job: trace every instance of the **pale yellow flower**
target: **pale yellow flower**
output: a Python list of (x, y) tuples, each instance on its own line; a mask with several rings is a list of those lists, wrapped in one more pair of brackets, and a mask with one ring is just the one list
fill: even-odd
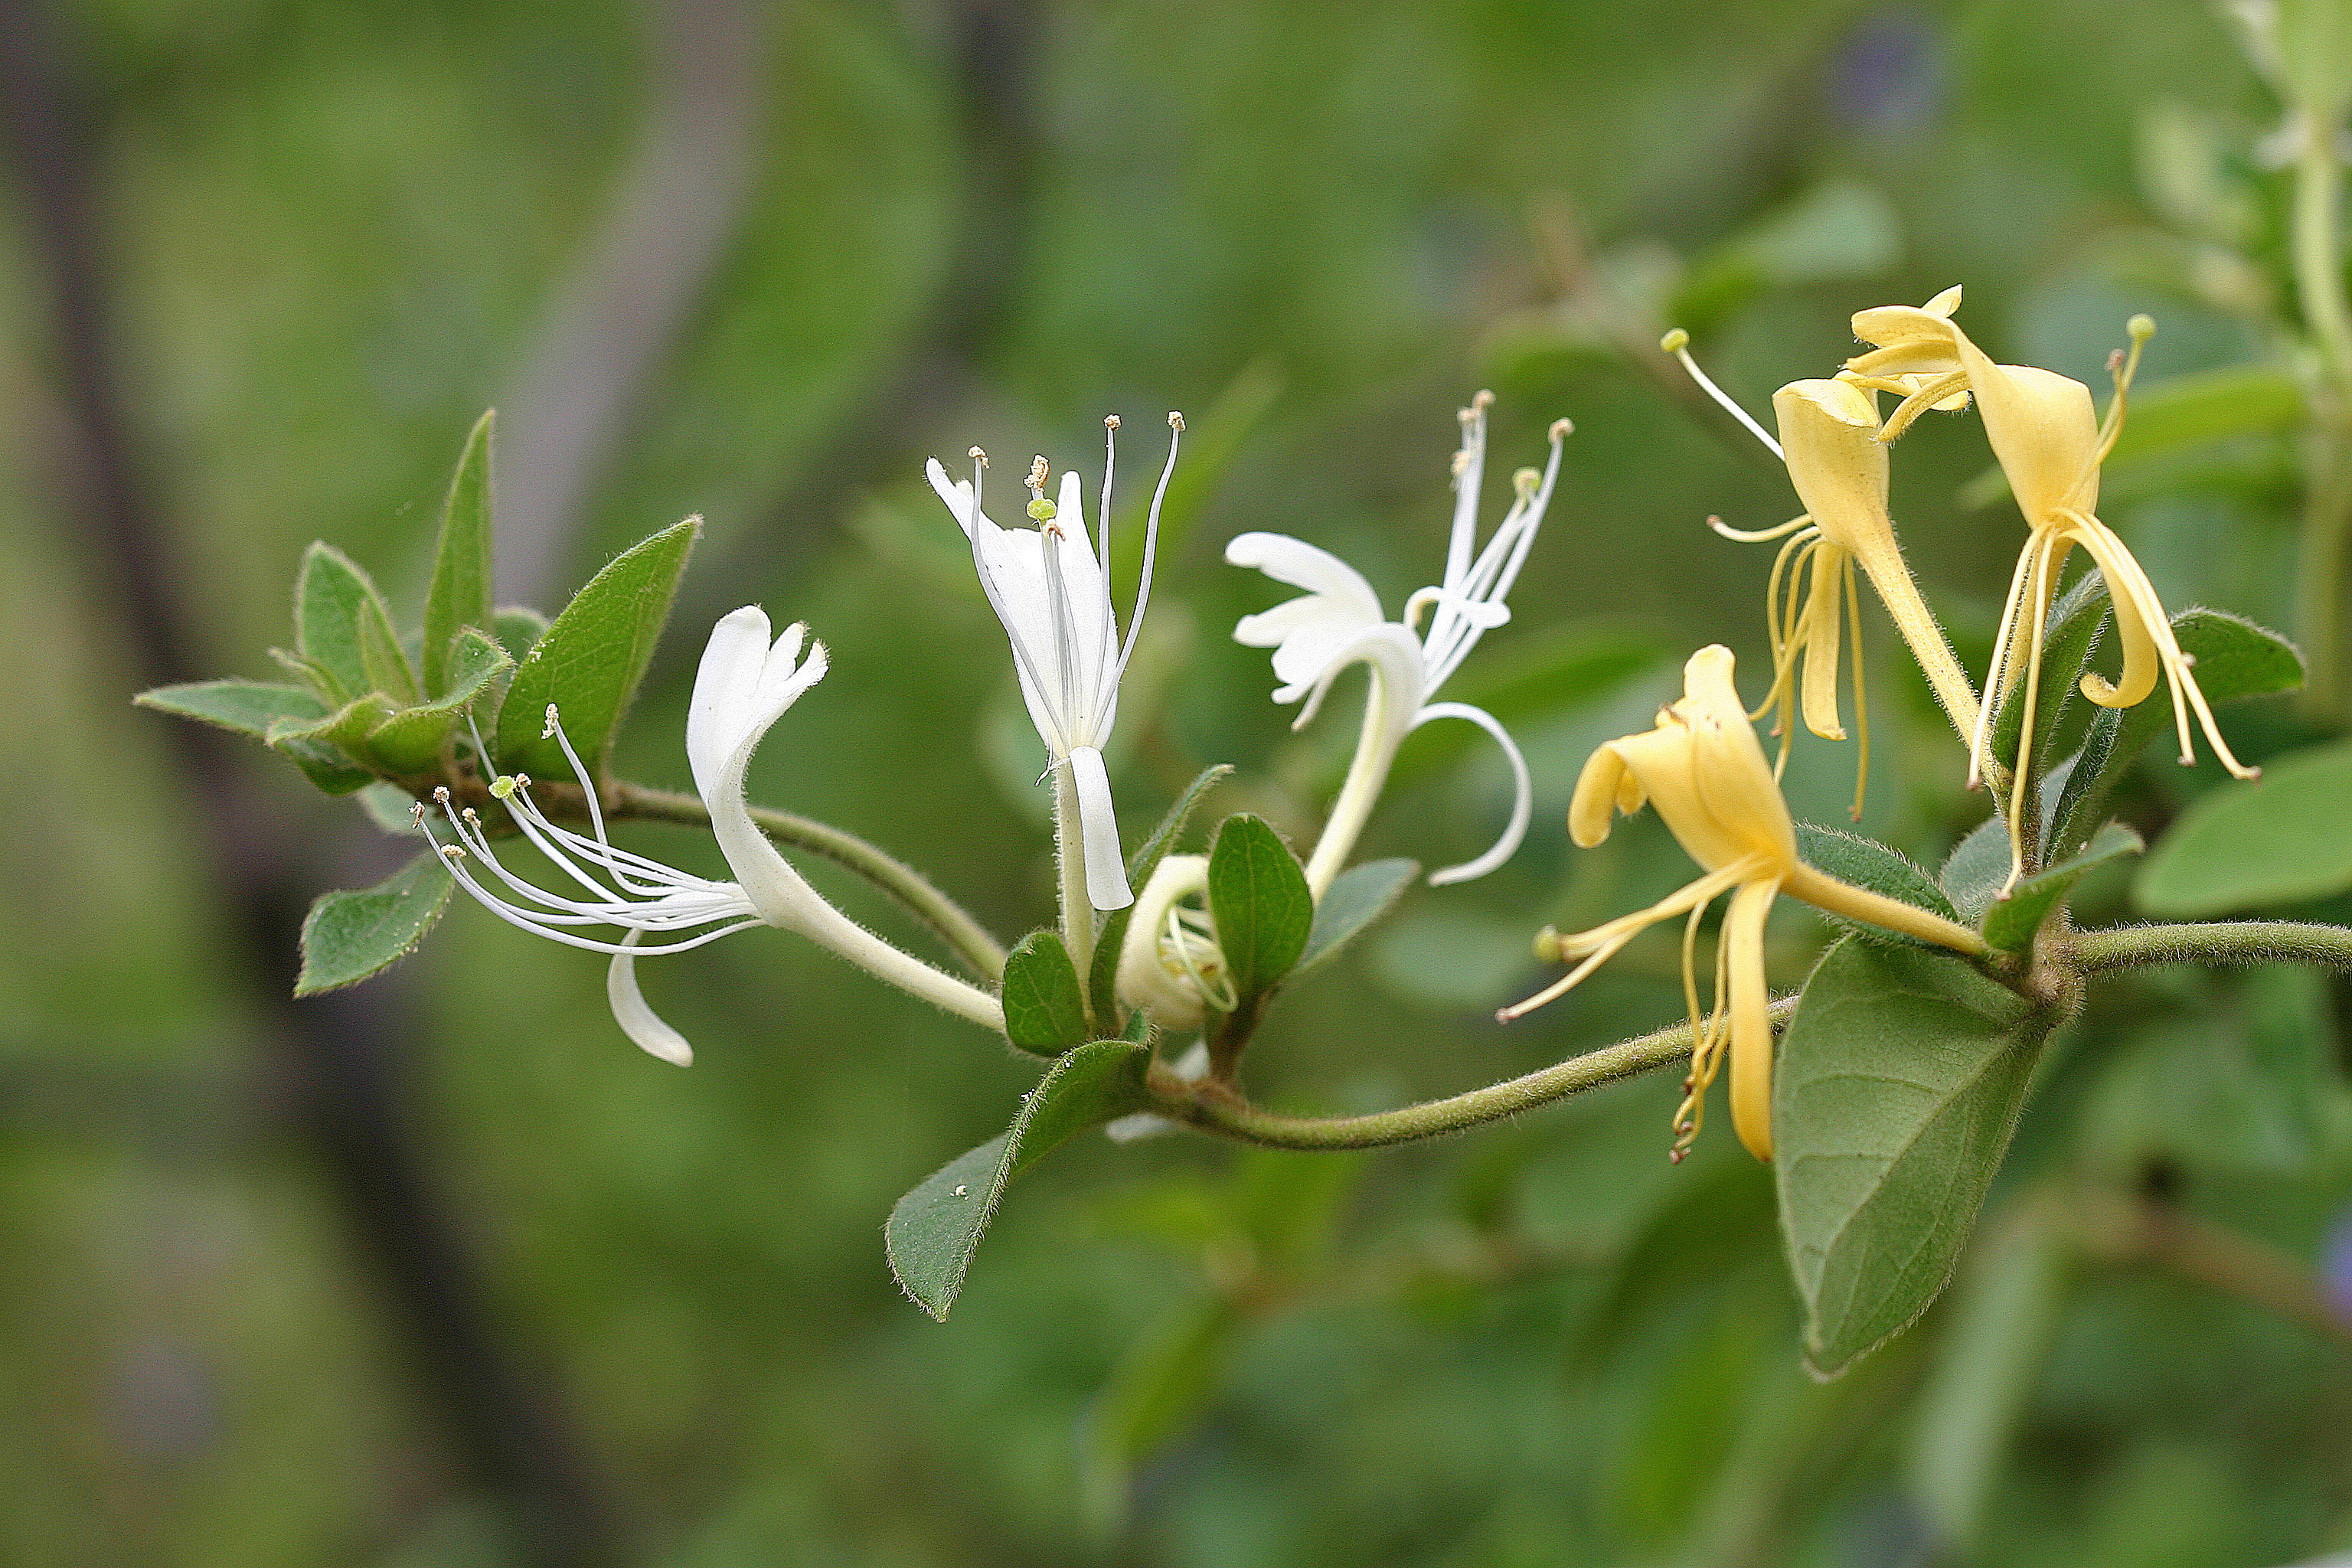
[(1774, 773), (1785, 765), (1794, 720), (1801, 711), (1808, 729), (1824, 739), (1846, 739), (1837, 693), (1844, 631), (1852, 630), (1853, 681), (1859, 755), (1853, 816), (1860, 817), (1868, 766), (1868, 731), (1855, 567), (1868, 575), (1958, 731), (1966, 738), (1977, 723), (1977, 697), (1904, 562), (1888, 506), (1888, 464), (1874, 392), (1837, 380), (1800, 380), (1780, 387), (1772, 400), (1779, 440), (1769, 435), (1702, 372), (1687, 353), (1687, 334), (1676, 330), (1663, 341), (1699, 384), (1784, 462), (1805, 512), (1780, 527), (1752, 531), (1736, 530), (1711, 517), (1708, 523), (1727, 538), (1751, 542), (1785, 539), (1768, 584), (1768, 625), (1774, 658), (1774, 684), (1755, 716), (1778, 708), (1774, 731), (1783, 741)]
[[(1677, 1160), (1697, 1133), (1706, 1092), (1728, 1052), (1734, 1127), (1743, 1144), (1760, 1160), (1771, 1157), (1770, 1086), (1773, 1043), (1763, 952), (1764, 928), (1774, 899), (1783, 891), (1819, 908), (1972, 954), (1986, 951), (1979, 934), (1934, 914), (1844, 882), (1806, 865), (1798, 856), (1793, 823), (1734, 683), (1735, 656), (1717, 644), (1700, 649), (1685, 663), (1684, 697), (1660, 711), (1654, 730), (1606, 742), (1587, 760), (1568, 814), (1570, 837), (1587, 848), (1607, 838), (1615, 811), (1632, 813), (1649, 802), (1705, 875), (1650, 908), (1570, 936), (1544, 932), (1537, 941), (1541, 956), (1583, 961), (1555, 984), (1497, 1016), (1507, 1021), (1557, 998), (1650, 925), (1677, 916), (1686, 917), (1683, 951), (1684, 984), (1695, 1038), (1692, 1070), (1674, 1125)], [(1706, 906), (1726, 891), (1732, 894), (1717, 950), (1714, 1006), (1702, 1016), (1694, 970), (1696, 933)]]
[(2102, 464), (2119, 434), (2132, 374), (2154, 325), (2145, 315), (2132, 318), (2130, 354), (2115, 362), (2115, 395), (2102, 423), (2085, 384), (2039, 367), (1996, 364), (1948, 318), (1960, 300), (1957, 287), (1920, 308), (1895, 306), (1865, 310), (1853, 317), (1853, 331), (1874, 349), (1847, 362), (1845, 379), (1862, 387), (1895, 391), (1905, 397), (1883, 426), (1878, 439), (1892, 442), (1924, 411), (1964, 391), (1973, 394), (1989, 441), (2031, 530), (2005, 602), (1987, 682), (1987, 698), (1971, 733), (1970, 784), (1987, 772), (1990, 713), (2022, 672), (2024, 727), (2007, 813), (2013, 851), (2012, 880), (2022, 864), (2018, 822), (2023, 805), (2047, 614), (2065, 556), (2078, 543), (2092, 556), (2107, 586), (2123, 660), (2118, 680), (2086, 672), (2079, 686), (2090, 701), (2113, 709), (2135, 705), (2151, 695), (2160, 674), (2168, 682), (2183, 763), (2193, 761), (2190, 711), (2218, 756), (2236, 777), (2256, 777), (2228, 749), (2152, 584), (2124, 542), (2095, 513)]

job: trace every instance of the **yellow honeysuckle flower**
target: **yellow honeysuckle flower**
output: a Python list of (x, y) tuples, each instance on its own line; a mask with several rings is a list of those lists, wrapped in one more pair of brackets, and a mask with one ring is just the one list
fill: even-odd
[(1755, 717), (1778, 707), (1774, 732), (1782, 738), (1774, 776), (1784, 767), (1797, 713), (1813, 733), (1828, 740), (1845, 739), (1836, 692), (1846, 606), (1853, 606), (1853, 689), (1860, 755), (1853, 815), (1860, 819), (1867, 774), (1868, 734), (1855, 566), (1866, 573), (1961, 736), (1971, 734), (1979, 711), (1975, 693), (1904, 562), (1888, 506), (1889, 472), (1874, 392), (1836, 380), (1800, 380), (1782, 386), (1773, 398), (1777, 441), (1717, 387), (1688, 355), (1687, 334), (1676, 329), (1662, 341), (1662, 348), (1678, 357), (1694, 378), (1784, 462), (1805, 512), (1777, 528), (1749, 531), (1731, 528), (1713, 517), (1708, 524), (1726, 537), (1748, 543), (1785, 539), (1768, 584), (1768, 626), (1774, 655), (1774, 683)]
[(2193, 761), (2190, 710), (2220, 760), (2238, 778), (2259, 776), (2231, 753), (2152, 584), (2124, 542), (2095, 515), (2101, 466), (2120, 432), (2132, 376), (2155, 324), (2144, 314), (2130, 321), (2131, 351), (2110, 361), (2116, 388), (2104, 422), (2095, 416), (2089, 389), (2082, 383), (2039, 367), (1996, 364), (1949, 319), (1961, 296), (1955, 287), (1921, 308), (1896, 306), (1864, 310), (1853, 318), (1855, 334), (1874, 348), (1847, 362), (1844, 379), (1861, 387), (1895, 391), (1905, 399), (1887, 418), (1877, 439), (1891, 443), (1924, 411), (1964, 391), (1973, 394), (1988, 438), (2031, 530), (2007, 595), (1987, 679), (1987, 698), (1970, 734), (1970, 785), (1985, 774), (1995, 693), (2006, 692), (2018, 679), (2022, 641), (2024, 725), (2007, 813), (2012, 848), (2012, 882), (2023, 865), (2018, 824), (2022, 808), (2047, 614), (2063, 562), (2073, 546), (2083, 545), (2105, 579), (2123, 658), (2119, 679), (2086, 672), (2079, 687), (2089, 700), (2112, 709), (2135, 705), (2152, 694), (2160, 672), (2169, 685), (2183, 764)]
[[(1659, 712), (1654, 729), (1604, 743), (1587, 760), (1568, 813), (1570, 837), (1587, 848), (1607, 838), (1615, 811), (1633, 813), (1648, 801), (1705, 875), (1650, 908), (1570, 936), (1546, 930), (1536, 941), (1540, 957), (1583, 961), (1548, 989), (1497, 1015), (1507, 1022), (1564, 994), (1649, 925), (1685, 915), (1683, 983), (1694, 1033), (1693, 1067), (1674, 1123), (1675, 1160), (1682, 1157), (1699, 1130), (1705, 1095), (1728, 1051), (1734, 1128), (1743, 1144), (1759, 1159), (1771, 1158), (1770, 1082), (1773, 1046), (1763, 953), (1764, 929), (1773, 900), (1782, 891), (1820, 908), (1971, 954), (1987, 951), (1979, 934), (1935, 914), (1842, 881), (1804, 863), (1798, 856), (1793, 823), (1734, 683), (1734, 655), (1717, 644), (1696, 651), (1685, 666), (1685, 696)], [(1694, 971), (1696, 934), (1706, 907), (1726, 891), (1732, 894), (1717, 951), (1714, 1006), (1702, 1016)]]

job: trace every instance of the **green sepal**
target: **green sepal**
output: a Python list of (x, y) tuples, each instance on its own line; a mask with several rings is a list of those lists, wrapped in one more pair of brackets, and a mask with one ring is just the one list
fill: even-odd
[(349, 795), (377, 781), (374, 771), (359, 765), (338, 749), (302, 738), (281, 736), (268, 740), (268, 744), (296, 765), (313, 786), (331, 796)]
[(1021, 940), (1007, 955), (1001, 993), (1008, 1040), (1016, 1047), (1044, 1057), (1056, 1057), (1089, 1038), (1085, 994), (1060, 933), (1041, 929)]
[(1143, 1079), (1152, 1053), (1148, 1047), (1117, 1039), (1084, 1044), (1059, 1058), (1027, 1096), (1008, 1131), (951, 1162), (898, 1201), (885, 1227), (888, 1262), (903, 1290), (934, 1319), (944, 1321), (961, 1289), (976, 1249), (1008, 1182), (1034, 1161), (1080, 1132), (1150, 1106)]
[(1268, 823), (1252, 814), (1236, 814), (1221, 824), (1209, 855), (1206, 880), (1210, 910), (1237, 1000), (1236, 1015), (1244, 1016), (1293, 971), (1303, 952), (1316, 913), (1314, 899), (1297, 858)]
[(700, 518), (689, 518), (643, 541), (609, 563), (574, 597), (522, 658), (501, 708), (494, 743), (500, 769), (561, 778), (569, 776), (570, 765), (555, 739), (543, 735), (546, 707), (556, 704), (570, 742), (592, 770), (598, 770), (657, 643), (688, 558), (701, 528)]
[(2004, 897), (1996, 897), (1982, 916), (1981, 931), (1988, 944), (1998, 951), (2016, 952), (2027, 950), (2046, 919), (2084, 873), (2104, 862), (2144, 850), (2146, 845), (2137, 832), (2123, 824), (2108, 823), (2082, 853), (2021, 879)]
[(2226, 783), (2198, 798), (2166, 832), (2135, 881), (2134, 897), (2143, 910), (2167, 918), (2197, 919), (2324, 898), (2352, 888), (2352, 742), (2338, 742), (2270, 758), (2259, 781)]
[[(2106, 797), (2123, 774), (2174, 718), (2170, 703), (2161, 688), (2146, 700), (2128, 709), (2103, 709), (2093, 721), (2081, 748), (2066, 765), (2062, 784), (2046, 809), (2045, 853), (2055, 858), (2070, 855), (2086, 844), (2104, 818)], [(2181, 649), (2195, 660), (2194, 674), (2209, 705), (2298, 689), (2304, 679), (2303, 658), (2289, 640), (2240, 617), (2208, 609), (2191, 608), (2172, 616), (2171, 625)]]
[(496, 676), (514, 667), (504, 648), (484, 632), (469, 626), (456, 634), (450, 652), (442, 662), (452, 686), (443, 700), (395, 712), (370, 731), (365, 742), (370, 752), (391, 771), (401, 773), (421, 773), (438, 764), (443, 747), (466, 712)]
[[(1801, 858), (1814, 868), (1844, 882), (1957, 921), (1958, 913), (1927, 872), (1895, 848), (1843, 829), (1800, 822), (1795, 824)], [(1916, 939), (1826, 910), (1816, 910), (1821, 918), (1868, 942), (1885, 943), (1909, 943)]]
[(2011, 1135), (2051, 1017), (1956, 957), (1922, 948), (1877, 946), (1846, 939), (1832, 948), (1808, 983), (1781, 1044), (1773, 1083), (1774, 1166), (1786, 1254), (1807, 1318), (1803, 1349), (1813, 1375), (1831, 1378), (1916, 1319), (1948, 1282)]
[(465, 677), (462, 668), (452, 660), (459, 631), (470, 627), (487, 633), (494, 630), (490, 602), (492, 559), (492, 482), (491, 452), (495, 411), (485, 411), (469, 434), (446, 500), (424, 615), (421, 647), (425, 693), (433, 699), (449, 698)]
[(397, 704), (415, 701), (415, 683), (382, 595), (365, 572), (335, 547), (315, 541), (305, 552), (295, 587), (296, 653), (318, 672), (326, 684), (319, 695), (331, 706), (341, 706), (370, 691), (382, 690)]
[(492, 630), (496, 638), (517, 662), (522, 660), (549, 628), (549, 617), (534, 608), (521, 605), (498, 607), (492, 614)]
[(1328, 959), (1391, 910), (1420, 871), (1420, 862), (1408, 858), (1391, 858), (1358, 864), (1337, 876), (1316, 908), (1306, 942), (1289, 977), (1295, 979)]
[[(1127, 871), (1129, 886), (1139, 898), (1155, 870), (1177, 842), (1192, 811), (1208, 790), (1234, 771), (1230, 764), (1217, 763), (1202, 770), (1163, 816), (1152, 833), (1128, 860)], [(1132, 904), (1105, 916), (1098, 931), (1087, 977), (1089, 995), (1097, 1017), (1106, 1027), (1118, 1017), (1116, 994), (1117, 965), (1133, 910)]]
[(368, 889), (331, 891), (313, 902), (301, 931), (302, 963), (294, 994), (302, 997), (350, 985), (374, 975), (412, 952), (446, 910), (455, 880), (435, 851), (427, 850), (384, 881)]
[(326, 717), (327, 710), (311, 690), (289, 685), (230, 679), (170, 685), (141, 693), (133, 699), (134, 704), (191, 719), (266, 742), (272, 725), (283, 721), (307, 725)]
[(283, 720), (271, 723), (264, 737), (272, 747), (291, 742), (334, 747), (351, 754), (355, 761), (364, 766), (373, 762), (366, 750), (366, 739), (371, 732), (395, 710), (383, 694), (371, 691), (348, 702), (332, 712), (316, 720)]

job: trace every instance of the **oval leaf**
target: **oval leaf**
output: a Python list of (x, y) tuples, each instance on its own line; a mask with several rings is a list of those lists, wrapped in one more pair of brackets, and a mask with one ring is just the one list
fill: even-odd
[(1219, 943), (1240, 1004), (1236, 1014), (1248, 1014), (1251, 1002), (1277, 985), (1298, 963), (1316, 913), (1314, 900), (1297, 859), (1269, 824), (1254, 815), (1243, 814), (1228, 817), (1220, 827), (1208, 859), (1207, 893)]
[[(1926, 871), (1893, 847), (1844, 830), (1800, 822), (1796, 826), (1800, 853), (1806, 863), (1845, 882), (1949, 919), (1958, 919), (1956, 910)], [(1879, 942), (1909, 942), (1915, 940), (1874, 925), (1852, 921), (1822, 910), (1822, 918), (1865, 940)]]
[(492, 531), (491, 448), (495, 411), (485, 411), (469, 434), (446, 497), (424, 616), (422, 649), (425, 694), (436, 699), (449, 696), (457, 679), (452, 661), (453, 644), (462, 628), (493, 631), (491, 607)]
[(167, 686), (141, 693), (132, 700), (138, 705), (190, 718), (257, 739), (266, 739), (272, 726), (283, 720), (298, 726), (315, 722), (326, 716), (326, 709), (310, 690), (289, 685), (226, 679)]
[(329, 892), (315, 901), (305, 921), (301, 933), (302, 963), (294, 994), (305, 996), (346, 986), (369, 978), (411, 952), (445, 910), (455, 881), (436, 853), (427, 850), (383, 882), (364, 890)]
[(1832, 949), (1807, 985), (1781, 1047), (1772, 1093), (1776, 1175), (1786, 1254), (1807, 1315), (1807, 1363), (1817, 1376), (1832, 1377), (1917, 1317), (1946, 1284), (2009, 1142), (2048, 1022), (2019, 997), (1956, 958), (1922, 949), (1879, 946), (1845, 940)]
[(1954, 848), (1938, 871), (1937, 881), (1963, 923), (1974, 924), (1981, 921), (2007, 879), (2012, 860), (2004, 818), (1997, 813), (1970, 832)]
[(1055, 1057), (1088, 1039), (1087, 1010), (1077, 974), (1060, 934), (1041, 929), (1021, 941), (1007, 956), (1002, 987), (1006, 1035), (1014, 1047), (1039, 1055)]
[(1149, 1106), (1142, 1081), (1152, 1052), (1147, 1046), (1122, 1041), (1097, 1041), (1074, 1049), (1059, 1059), (1028, 1095), (1008, 1132), (959, 1157), (902, 1197), (894, 1207), (885, 1228), (889, 1266), (907, 1295), (938, 1321), (945, 1321), (1004, 1187), (1022, 1169), (1077, 1133)]
[(543, 736), (546, 707), (557, 704), (569, 740), (592, 769), (598, 767), (660, 637), (687, 558), (701, 528), (699, 518), (690, 518), (638, 543), (610, 563), (589, 582), (549, 626), (520, 662), (500, 711), (494, 745), (502, 769), (568, 779), (571, 766), (555, 740)]
[(295, 620), (298, 655), (335, 688), (320, 695), (337, 707), (378, 689), (397, 701), (414, 701), (415, 683), (381, 595), (366, 573), (340, 551), (321, 542), (314, 542), (305, 553), (295, 585)]
[(2352, 887), (2352, 741), (2277, 756), (2266, 763), (2260, 781), (2225, 783), (2196, 800), (2163, 837), (2134, 885), (2137, 903), (2150, 914), (2174, 918), (2199, 918), (2331, 896)]

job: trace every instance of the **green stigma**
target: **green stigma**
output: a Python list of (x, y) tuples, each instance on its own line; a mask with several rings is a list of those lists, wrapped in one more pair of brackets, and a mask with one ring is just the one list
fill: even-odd
[(1027, 514), (1032, 520), (1041, 523), (1051, 521), (1057, 516), (1056, 503), (1041, 496), (1031, 500), (1027, 505)]

